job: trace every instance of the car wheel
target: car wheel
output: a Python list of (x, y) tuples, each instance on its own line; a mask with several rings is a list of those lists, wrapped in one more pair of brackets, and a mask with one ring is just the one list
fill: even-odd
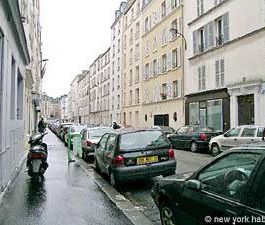
[(113, 172), (110, 171), (109, 175), (110, 183), (112, 187), (117, 188), (119, 187), (119, 184), (116, 178), (113, 173)]
[(217, 156), (220, 152), (220, 151), (219, 147), (217, 143), (213, 143), (211, 147), (211, 153), (213, 156)]
[(160, 213), (160, 217), (162, 224), (163, 225), (176, 225), (178, 224), (176, 220), (175, 216), (173, 212), (172, 206), (168, 203), (163, 203), (159, 208)]
[(194, 140), (191, 144), (191, 147), (190, 148), (192, 152), (197, 152), (198, 150), (198, 146), (196, 142)]

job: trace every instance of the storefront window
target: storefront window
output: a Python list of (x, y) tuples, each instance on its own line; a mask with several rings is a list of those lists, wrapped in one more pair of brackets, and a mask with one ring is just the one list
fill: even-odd
[(221, 100), (208, 101), (207, 104), (207, 126), (215, 129), (216, 130), (222, 131), (222, 100), (220, 99)]
[(189, 106), (189, 123), (190, 125), (195, 124), (197, 124), (199, 120), (199, 103), (197, 102), (193, 103), (190, 103)]

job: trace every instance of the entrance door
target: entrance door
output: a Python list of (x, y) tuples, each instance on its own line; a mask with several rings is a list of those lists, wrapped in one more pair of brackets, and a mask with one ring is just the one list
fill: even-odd
[(239, 125), (251, 125), (255, 123), (254, 116), (254, 94), (250, 94), (252, 95), (239, 96), (238, 99), (238, 121)]
[(163, 114), (165, 115), (154, 115), (154, 126), (169, 126), (169, 115), (167, 114)]

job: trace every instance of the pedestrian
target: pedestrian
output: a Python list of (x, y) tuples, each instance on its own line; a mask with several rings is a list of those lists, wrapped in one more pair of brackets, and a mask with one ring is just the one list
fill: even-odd
[(43, 118), (42, 117), (38, 124), (38, 130), (40, 133), (44, 133), (46, 126), (46, 125)]
[(119, 129), (121, 127), (115, 122), (113, 122), (113, 126), (112, 124), (113, 129)]

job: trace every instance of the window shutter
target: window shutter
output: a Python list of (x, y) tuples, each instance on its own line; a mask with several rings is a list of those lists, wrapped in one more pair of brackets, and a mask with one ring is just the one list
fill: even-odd
[(197, 0), (197, 16), (201, 15), (200, 14), (200, 0)]
[(204, 34), (205, 38), (204, 36), (205, 42), (205, 47), (204, 45), (206, 51), (209, 47), (209, 24), (206, 24), (203, 29), (204, 30)]
[(181, 29), (183, 29), (182, 24), (182, 17), (179, 17), (178, 20), (178, 28), (179, 32), (183, 34), (183, 30)]
[(214, 47), (214, 33), (213, 35), (214, 31), (214, 23), (213, 21), (209, 23), (208, 24), (208, 48), (210, 49)]
[(182, 55), (181, 51), (181, 47), (180, 46), (177, 50), (177, 66), (181, 66), (181, 60), (182, 62), (181, 57), (181, 53)]
[(200, 91), (202, 89), (202, 85), (201, 80), (202, 82), (201, 77), (201, 67), (199, 67), (198, 70), (198, 90)]
[(149, 70), (150, 72), (149, 71), (149, 76), (150, 78), (153, 77), (153, 62), (150, 62)]
[(219, 61), (218, 59), (215, 63), (215, 79), (216, 87), (218, 88), (220, 84), (219, 79), (220, 81), (219, 74)]
[(158, 74), (161, 74), (162, 72), (162, 58), (160, 58), (162, 57), (158, 58)]
[(206, 67), (204, 66), (202, 66), (202, 88), (203, 90), (206, 89)]
[(169, 52), (167, 56), (167, 71), (170, 71), (172, 68), (172, 52)]
[(225, 68), (224, 59), (221, 59), (220, 62), (220, 80), (221, 86), (224, 86), (224, 82), (225, 82), (224, 78), (225, 72)]
[(166, 0), (166, 15), (168, 15), (171, 11), (171, 0)]
[(197, 36), (197, 31), (194, 31), (193, 34), (193, 50), (194, 54), (197, 54), (198, 53), (198, 49)]
[(182, 95), (182, 80), (180, 80), (182, 79), (178, 80), (178, 97), (181, 97)]
[(223, 27), (224, 43), (225, 43), (229, 41), (229, 13), (227, 13), (223, 15)]

